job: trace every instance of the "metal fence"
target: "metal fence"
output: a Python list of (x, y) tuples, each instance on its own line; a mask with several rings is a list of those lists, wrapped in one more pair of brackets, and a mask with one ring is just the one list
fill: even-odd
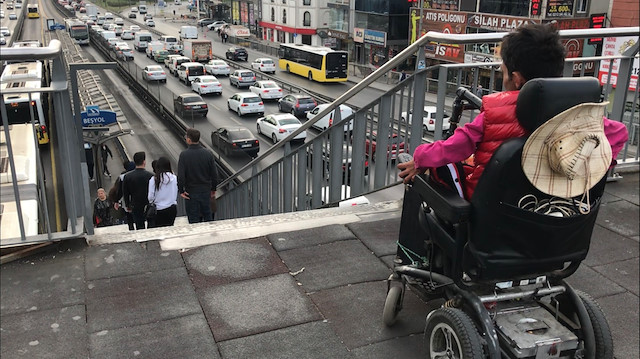
[[(489, 72), (489, 86), (482, 91), (489, 93), (500, 90), (501, 76), (498, 63), (446, 64), (426, 68), (423, 47), (432, 41), (451, 44), (496, 43), (507, 33), (455, 35), (430, 32), (393, 58), (340, 97), (314, 118), (220, 184), (227, 192), (218, 199), (217, 218), (232, 218), (304, 210), (334, 204), (345, 198), (357, 196), (398, 183), (395, 157), (398, 151), (412, 153), (417, 146), (429, 140), (442, 138), (444, 117), (450, 108), (456, 88), (463, 86), (473, 91), (478, 91), (478, 72)], [(638, 90), (628, 92), (634, 58), (638, 58), (638, 43), (619, 56), (570, 59), (566, 61), (564, 76), (574, 76), (574, 65), (595, 61), (597, 66), (602, 62), (617, 62), (618, 72), (616, 90), (610, 82), (603, 87), (603, 98), (611, 102), (608, 115), (611, 119), (624, 122), (629, 129), (630, 139), (617, 161), (622, 164), (638, 165), (637, 141), (638, 135)], [(408, 78), (349, 117), (340, 120), (340, 111), (333, 111), (354, 95), (374, 82), (390, 78), (392, 71), (409, 58), (416, 56), (417, 70)], [(625, 28), (567, 30), (559, 31), (562, 39), (627, 36), (637, 36), (639, 27)], [(292, 145), (288, 140), (307, 130), (317, 121), (333, 112), (333, 125), (311, 141), (299, 146)], [(409, 114), (423, 113), (424, 105), (432, 103), (436, 109), (432, 133), (424, 132), (422, 119), (411, 119)], [(270, 164), (267, 157), (284, 146), (284, 157)], [(470, 111), (461, 122), (470, 121), (477, 113)], [(234, 180), (239, 176), (249, 178), (238, 185)], [(578, 76), (585, 76), (583, 69)]]

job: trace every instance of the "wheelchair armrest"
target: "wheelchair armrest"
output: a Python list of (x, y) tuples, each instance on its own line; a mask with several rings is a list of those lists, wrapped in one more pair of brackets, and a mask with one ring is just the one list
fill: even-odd
[(430, 182), (428, 176), (425, 175), (415, 176), (413, 187), (420, 196), (422, 200), (430, 206), (440, 218), (452, 224), (466, 222), (469, 220), (471, 209), (471, 203), (461, 197), (456, 193), (436, 183)]

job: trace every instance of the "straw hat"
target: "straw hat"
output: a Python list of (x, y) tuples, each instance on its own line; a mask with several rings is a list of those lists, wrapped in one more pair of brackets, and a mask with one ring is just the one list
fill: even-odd
[(604, 132), (603, 115), (607, 103), (584, 103), (571, 108), (557, 115), (543, 124), (534, 131), (526, 142), (523, 149), (522, 162), (523, 171), (531, 183), (539, 190), (549, 195), (558, 197), (567, 198), (583, 195), (602, 179), (608, 170), (612, 159), (612, 150)]

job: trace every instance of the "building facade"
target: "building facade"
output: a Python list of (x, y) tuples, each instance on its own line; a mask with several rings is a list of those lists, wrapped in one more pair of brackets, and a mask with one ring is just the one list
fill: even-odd
[(261, 20), (258, 25), (262, 28), (262, 39), (277, 43), (294, 43), (311, 45), (316, 46), (324, 46), (322, 39), (318, 34), (318, 27), (324, 27), (325, 29), (330, 21), (330, 15), (326, 5), (326, 0), (262, 0), (261, 5)]

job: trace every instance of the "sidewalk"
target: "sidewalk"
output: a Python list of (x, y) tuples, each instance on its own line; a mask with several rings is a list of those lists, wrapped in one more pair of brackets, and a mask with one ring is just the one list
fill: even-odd
[[(381, 320), (386, 291), (384, 280), (389, 274), (399, 228), (400, 203), (396, 201), (342, 209), (330, 209), (239, 219), (134, 232), (99, 234), (88, 239), (91, 246), (82, 241), (63, 242), (57, 249), (1, 266), (1, 358), (324, 358), (422, 358), (426, 357), (420, 333), (424, 330), (424, 317), (434, 305), (422, 303), (415, 295), (408, 293), (396, 327), (386, 329)], [(616, 357), (620, 359), (638, 358), (638, 300), (639, 182), (637, 173), (628, 173), (622, 180), (608, 184), (596, 226), (589, 255), (569, 282), (597, 299), (604, 310), (613, 332)]]

